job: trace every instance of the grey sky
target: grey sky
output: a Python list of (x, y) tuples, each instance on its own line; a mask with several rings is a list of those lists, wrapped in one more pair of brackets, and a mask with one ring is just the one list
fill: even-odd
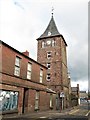
[(51, 11), (52, 5), (54, 8), (54, 16), (55, 22), (59, 31), (64, 37), (68, 45), (67, 49), (68, 65), (72, 81), (72, 85), (74, 86), (78, 83), (80, 83), (80, 89), (83, 90), (87, 90), (88, 83), (88, 0), (38, 0), (0, 0), (0, 39), (18, 50), (22, 52), (26, 50), (30, 51), (30, 57), (36, 60), (37, 56), (37, 43), (36, 39), (44, 32), (51, 18)]

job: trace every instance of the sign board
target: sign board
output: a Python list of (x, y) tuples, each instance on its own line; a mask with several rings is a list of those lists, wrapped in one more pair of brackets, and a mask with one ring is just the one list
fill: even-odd
[(65, 97), (64, 92), (61, 92), (60, 95), (60, 97)]

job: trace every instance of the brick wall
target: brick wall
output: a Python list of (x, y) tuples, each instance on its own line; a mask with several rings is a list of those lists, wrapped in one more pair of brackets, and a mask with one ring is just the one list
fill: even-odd
[[(41, 45), (42, 41), (47, 41), (48, 39), (39, 40), (38, 43), (38, 49), (37, 58), (38, 62), (39, 62), (44, 65), (46, 66), (49, 61), (51, 64), (51, 68), (52, 69), (48, 70), (51, 74), (51, 81), (46, 83), (50, 85), (53, 84), (57, 84), (55, 85), (61, 84), (61, 46), (60, 48), (61, 44), (61, 38), (55, 37), (54, 39), (56, 42), (56, 46), (55, 47), (51, 47), (41, 48)], [(50, 51), (51, 53), (51, 58), (49, 59), (47, 59), (47, 52)]]
[[(44, 65), (47, 66), (47, 63), (50, 63), (51, 67), (50, 65), (50, 69), (47, 70), (47, 73), (50, 73), (51, 77), (50, 75), (51, 78), (50, 81), (47, 81), (47, 85), (58, 93), (58, 92), (62, 92), (63, 91), (65, 93), (65, 106), (69, 106), (66, 104), (70, 104), (67, 102), (66, 101), (69, 101), (69, 90), (68, 75), (67, 60), (66, 45), (66, 44), (62, 37), (53, 37), (51, 38), (43, 38), (40, 40), (38, 40), (38, 47), (37, 58), (38, 62), (39, 62)], [(56, 45), (52, 47), (51, 45), (47, 46), (43, 48), (42, 47), (42, 43), (44, 40), (45, 44), (46, 44), (48, 40), (51, 40), (52, 42), (53, 38), (56, 42)], [(51, 52), (51, 57), (49, 60), (47, 57), (47, 52)]]
[(43, 70), (43, 84), (46, 84), (46, 68), (42, 66), (41, 66), (35, 62), (30, 59), (27, 58), (21, 54), (19, 54), (19, 53), (14, 51), (6, 46), (3, 46), (2, 49), (2, 72), (6, 73), (10, 75), (14, 76), (15, 62), (16, 55), (17, 56), (21, 58), (20, 67), (20, 76), (19, 77), (23, 79), (27, 79), (27, 66), (28, 62), (32, 63), (32, 71), (31, 80), (34, 82), (38, 82), (39, 84), (40, 80), (39, 82), (40, 78), (40, 68), (44, 69)]
[[(17, 91), (19, 92), (18, 101), (18, 114), (26, 113), (30, 112), (34, 112), (35, 110), (35, 99), (36, 91), (39, 91), (40, 95), (39, 102), (39, 110), (47, 110), (49, 109), (50, 99), (50, 93), (47, 93), (46, 90), (47, 86), (46, 83), (46, 72), (47, 68), (43, 66), (39, 63), (38, 63), (32, 59), (27, 57), (18, 51), (4, 43), (2, 45), (2, 71), (0, 71), (0, 75), (1, 79), (0, 80), (0, 89), (6, 90)], [(21, 58), (20, 67), (20, 76), (15, 76), (14, 74), (15, 64), (15, 60), (16, 56), (17, 56)], [(31, 78), (29, 81), (27, 78), (27, 64), (29, 61), (32, 65), (32, 73)], [(44, 82), (40, 83), (40, 69), (44, 70), (43, 71), (43, 81)]]

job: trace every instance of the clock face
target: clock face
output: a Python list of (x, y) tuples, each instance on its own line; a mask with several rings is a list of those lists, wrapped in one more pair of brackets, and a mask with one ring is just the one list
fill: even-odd
[(48, 36), (52, 35), (51, 34), (50, 30), (48, 33)]
[(50, 45), (51, 43), (50, 39), (49, 41), (48, 39), (47, 44)]

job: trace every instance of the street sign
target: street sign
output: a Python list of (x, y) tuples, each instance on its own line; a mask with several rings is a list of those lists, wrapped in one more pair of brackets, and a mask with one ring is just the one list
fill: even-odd
[(60, 95), (60, 97), (65, 97), (64, 92), (61, 92)]

